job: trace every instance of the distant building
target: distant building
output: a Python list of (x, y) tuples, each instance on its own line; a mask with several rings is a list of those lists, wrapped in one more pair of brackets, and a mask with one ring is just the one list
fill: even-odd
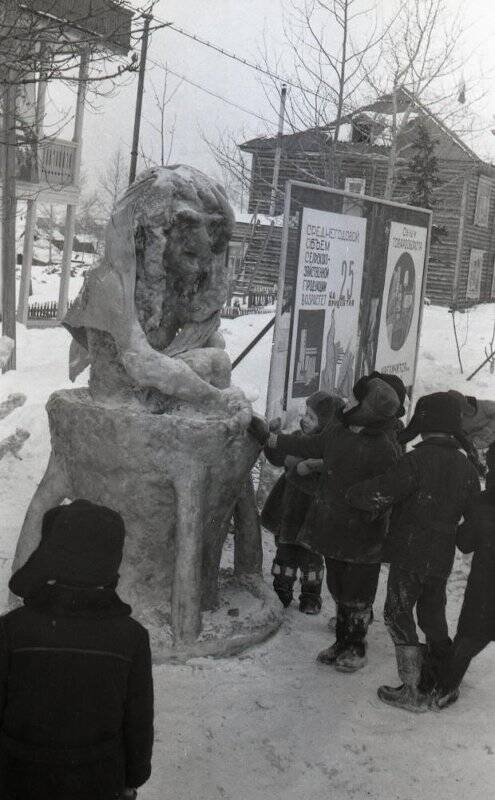
[[(438, 144), (436, 150), (440, 182), (433, 211), (433, 225), (446, 228), (446, 235), (431, 245), (426, 294), (433, 303), (463, 305), (495, 300), (495, 190), (495, 168), (483, 160), (429, 110), (406, 92), (399, 92), (397, 110), (399, 116), (409, 109), (410, 118), (399, 148), (413, 140), (416, 121), (422, 119)], [(340, 138), (334, 147), (334, 178), (331, 167), (332, 135), (335, 124), (283, 136), (276, 208), (276, 214), (282, 214), (286, 181), (292, 179), (380, 197), (384, 195), (390, 147), (389, 131), (392, 106), (391, 96), (385, 96), (344, 119)], [(273, 285), (278, 279), (281, 238), (279, 227), (268, 234), (269, 221), (262, 227), (255, 228), (245, 240), (244, 269), (236, 285), (246, 285), (250, 282)], [(249, 210), (253, 216), (268, 214), (277, 137), (260, 137), (241, 144), (241, 151), (252, 154), (252, 163)], [(407, 202), (407, 187), (397, 181), (392, 197), (399, 202)], [(398, 164), (403, 166), (408, 159), (401, 157)]]

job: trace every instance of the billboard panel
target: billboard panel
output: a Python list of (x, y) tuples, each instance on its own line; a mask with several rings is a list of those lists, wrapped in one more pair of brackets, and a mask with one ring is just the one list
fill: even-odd
[(303, 408), (306, 397), (318, 388), (346, 398), (350, 396), (356, 378), (377, 369), (400, 375), (411, 395), (414, 379), (432, 212), (378, 199), (289, 180), (286, 191), (283, 236), (279, 278), (279, 294), (267, 400), (267, 416), (282, 416), (289, 427)]

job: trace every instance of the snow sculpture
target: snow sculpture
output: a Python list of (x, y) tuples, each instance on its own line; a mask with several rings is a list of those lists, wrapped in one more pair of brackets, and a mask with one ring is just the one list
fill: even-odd
[[(38, 543), (41, 516), (48, 507), (67, 498), (83, 497), (116, 508), (126, 521), (127, 537), (120, 586), (123, 597), (131, 602), (138, 617), (149, 628), (157, 661), (199, 654), (230, 653), (267, 636), (280, 623), (261, 578), (262, 551), (259, 527), (235, 535), (234, 577), (221, 577), (220, 561), (235, 501), (250, 490), (249, 473), (259, 450), (245, 432), (251, 417), (250, 405), (240, 390), (230, 387), (231, 366), (218, 325), (226, 287), (226, 251), (234, 219), (222, 188), (192, 167), (155, 168), (143, 174), (123, 195), (108, 225), (105, 254), (99, 266), (89, 272), (78, 298), (63, 322), (74, 337), (69, 360), (72, 380), (89, 364), (89, 388), (55, 392), (47, 403), (53, 449), (47, 469), (29, 508), (17, 547), (15, 566), (24, 562)], [(247, 597), (248, 613), (240, 613)]]

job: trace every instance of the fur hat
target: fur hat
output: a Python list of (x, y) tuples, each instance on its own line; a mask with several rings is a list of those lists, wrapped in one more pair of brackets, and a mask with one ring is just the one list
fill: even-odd
[(369, 375), (360, 377), (353, 388), (353, 393), (356, 400), (361, 401), (365, 397), (367, 384), (373, 379), (378, 378), (388, 384), (396, 393), (400, 401), (400, 405), (396, 414), (397, 419), (405, 415), (405, 410), (404, 404), (407, 392), (403, 382), (398, 376), (374, 371)]
[(15, 572), (9, 583), (10, 591), (23, 598), (32, 597), (50, 580), (77, 587), (90, 587), (114, 585), (118, 579), (118, 570), (121, 562), (125, 532), (123, 520), (118, 513), (104, 506), (100, 506), (85, 500), (77, 500), (70, 504), (53, 508), (44, 514), (41, 542), (25, 564)]
[(401, 405), (400, 400), (394, 388), (386, 381), (379, 377), (366, 376), (358, 381), (354, 388), (353, 393), (359, 404), (343, 415), (343, 420), (346, 425), (367, 426), (379, 425), (396, 418)]
[(408, 425), (398, 438), (403, 445), (423, 433), (441, 433), (454, 436), (464, 448), (466, 444), (462, 429), (462, 407), (459, 398), (453, 392), (438, 392), (423, 396), (418, 399), (414, 413)]
[(344, 403), (341, 398), (331, 395), (323, 391), (317, 391), (307, 398), (306, 405), (314, 411), (318, 417), (320, 428), (324, 427), (344, 409)]
[(449, 390), (448, 394), (454, 397), (459, 401), (461, 408), (461, 412), (463, 416), (468, 417), (474, 417), (478, 410), (478, 405), (476, 397), (470, 396), (466, 396), (459, 392), (455, 390)]

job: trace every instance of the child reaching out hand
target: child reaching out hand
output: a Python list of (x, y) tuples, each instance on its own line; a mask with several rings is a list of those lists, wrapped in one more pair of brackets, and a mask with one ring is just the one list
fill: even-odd
[[(323, 460), (314, 458), (305, 459), (282, 455), (276, 447), (265, 447), (265, 455), (272, 464), (285, 467), (285, 472), (276, 483), (265, 504), (261, 517), (262, 525), (274, 533), (277, 541), (277, 551), (272, 565), (273, 587), (285, 608), (292, 603), (294, 583), (300, 570), (301, 592), (299, 600), (299, 611), (308, 614), (318, 614), (321, 609), (321, 589), (324, 571), (323, 558), (307, 545), (300, 543), (299, 537), (321, 476)], [(319, 434), (329, 424), (336, 421), (336, 413), (343, 408), (343, 401), (319, 390), (307, 399), (305, 413), (301, 420), (301, 431), (294, 436)]]

